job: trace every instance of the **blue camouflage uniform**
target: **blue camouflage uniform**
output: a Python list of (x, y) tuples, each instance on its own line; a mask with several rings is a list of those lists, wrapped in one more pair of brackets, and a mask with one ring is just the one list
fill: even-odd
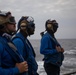
[[(6, 43), (10, 41), (10, 40), (5, 37), (1, 36), (0, 37), (0, 75), (16, 75), (20, 72), (19, 71), (17, 67), (15, 67), (16, 62), (12, 59), (11, 55), (8, 53), (6, 49), (8, 48), (5, 48), (3, 43), (6, 42), (4, 43)], [(3, 42), (3, 41), (4, 41), (5, 42)]]
[(11, 40), (13, 40), (13, 42), (18, 49), (19, 52), (24, 58), (27, 62), (28, 64), (28, 74), (31, 75), (37, 75), (37, 71), (38, 67), (37, 63), (35, 59), (35, 53), (33, 48), (31, 44), (27, 38), (25, 38), (20, 32), (18, 33), (17, 33), (15, 37)]
[[(44, 34), (41, 40), (41, 42), (40, 53), (44, 55), (44, 59), (43, 59), (45, 63), (51, 63), (52, 64), (60, 67), (62, 64), (62, 62), (64, 58), (64, 56), (62, 52), (58, 52), (55, 47), (58, 45), (60, 46), (60, 45), (55, 38), (55, 42), (53, 39), (51, 35), (47, 32), (47, 33)], [(57, 41), (57, 45), (56, 43)]]

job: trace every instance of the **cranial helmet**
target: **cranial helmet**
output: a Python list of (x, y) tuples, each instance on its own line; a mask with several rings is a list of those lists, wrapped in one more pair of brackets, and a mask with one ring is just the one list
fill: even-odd
[(20, 28), (20, 30), (30, 36), (30, 35), (34, 34), (35, 26), (34, 19), (32, 17), (28, 16), (22, 16), (18, 23), (18, 27), (17, 32)]
[(56, 32), (56, 31), (58, 27), (58, 22), (57, 24), (56, 20), (54, 20), (48, 19), (45, 24), (45, 27), (47, 31), (50, 30), (54, 32)]
[(7, 24), (5, 23), (11, 23), (15, 24), (16, 22), (14, 18), (11, 14), (10, 12), (4, 12), (0, 11), (0, 28), (1, 28), (5, 27), (3, 26)]
[(32, 17), (28, 16), (22, 16), (18, 23), (18, 29), (20, 29), (24, 27), (28, 28), (26, 29), (30, 28), (35, 27), (34, 20)]

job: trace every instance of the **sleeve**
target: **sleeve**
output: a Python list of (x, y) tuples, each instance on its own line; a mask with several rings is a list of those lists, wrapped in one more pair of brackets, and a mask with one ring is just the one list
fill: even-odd
[(17, 67), (13, 68), (11, 68), (5, 69), (0, 66), (0, 75), (15, 75), (19, 73), (19, 71)]
[(9, 69), (3, 68), (1, 62), (2, 64), (2, 55), (4, 51), (4, 48), (2, 44), (0, 42), (0, 75), (14, 75), (19, 73), (19, 71), (17, 67), (13, 68), (7, 68)]
[[(43, 37), (41, 40), (40, 53), (44, 55), (51, 55), (57, 53), (57, 50), (52, 48), (52, 41), (48, 38), (50, 37)], [(49, 47), (50, 45), (50, 49)], [(49, 44), (49, 42), (50, 42), (50, 43)]]

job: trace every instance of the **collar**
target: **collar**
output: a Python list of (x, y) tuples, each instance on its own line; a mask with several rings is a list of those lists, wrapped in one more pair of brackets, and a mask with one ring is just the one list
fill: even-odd
[(3, 33), (3, 35), (1, 36), (8, 38), (6, 39), (11, 39), (13, 37), (7, 33)]

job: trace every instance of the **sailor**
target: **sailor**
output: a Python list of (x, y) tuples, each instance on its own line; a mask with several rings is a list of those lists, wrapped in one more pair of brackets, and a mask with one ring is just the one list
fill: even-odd
[(13, 42), (16, 46), (21, 54), (27, 62), (28, 64), (28, 74), (31, 75), (38, 75), (37, 71), (38, 67), (37, 63), (35, 59), (36, 55), (32, 45), (31, 44), (27, 37), (33, 35), (35, 30), (35, 26), (34, 19), (30, 16), (22, 16), (19, 21), (18, 24), (18, 30), (19, 30), (15, 37), (13, 38)]
[[(28, 66), (26, 61), (21, 62), (19, 62), (23, 60), (21, 56), (21, 54), (20, 56), (18, 52), (17, 54), (17, 50), (13, 43), (11, 41), (12, 33), (16, 32), (16, 24), (14, 16), (12, 16), (11, 12), (6, 12), (0, 11), (0, 75), (24, 75), (24, 72), (28, 71)], [(17, 60), (18, 57), (19, 60)]]
[(42, 34), (41, 43), (40, 49), (40, 53), (44, 55), (44, 60), (43, 58), (44, 64), (44, 68), (47, 74), (48, 75), (60, 75), (60, 67), (62, 64), (63, 58), (64, 60), (64, 55), (63, 54), (64, 50), (59, 43), (55, 37), (55, 32), (56, 32), (58, 28), (58, 24), (56, 20), (54, 20), (48, 19), (45, 24), (45, 34), (44, 32), (40, 33)]

